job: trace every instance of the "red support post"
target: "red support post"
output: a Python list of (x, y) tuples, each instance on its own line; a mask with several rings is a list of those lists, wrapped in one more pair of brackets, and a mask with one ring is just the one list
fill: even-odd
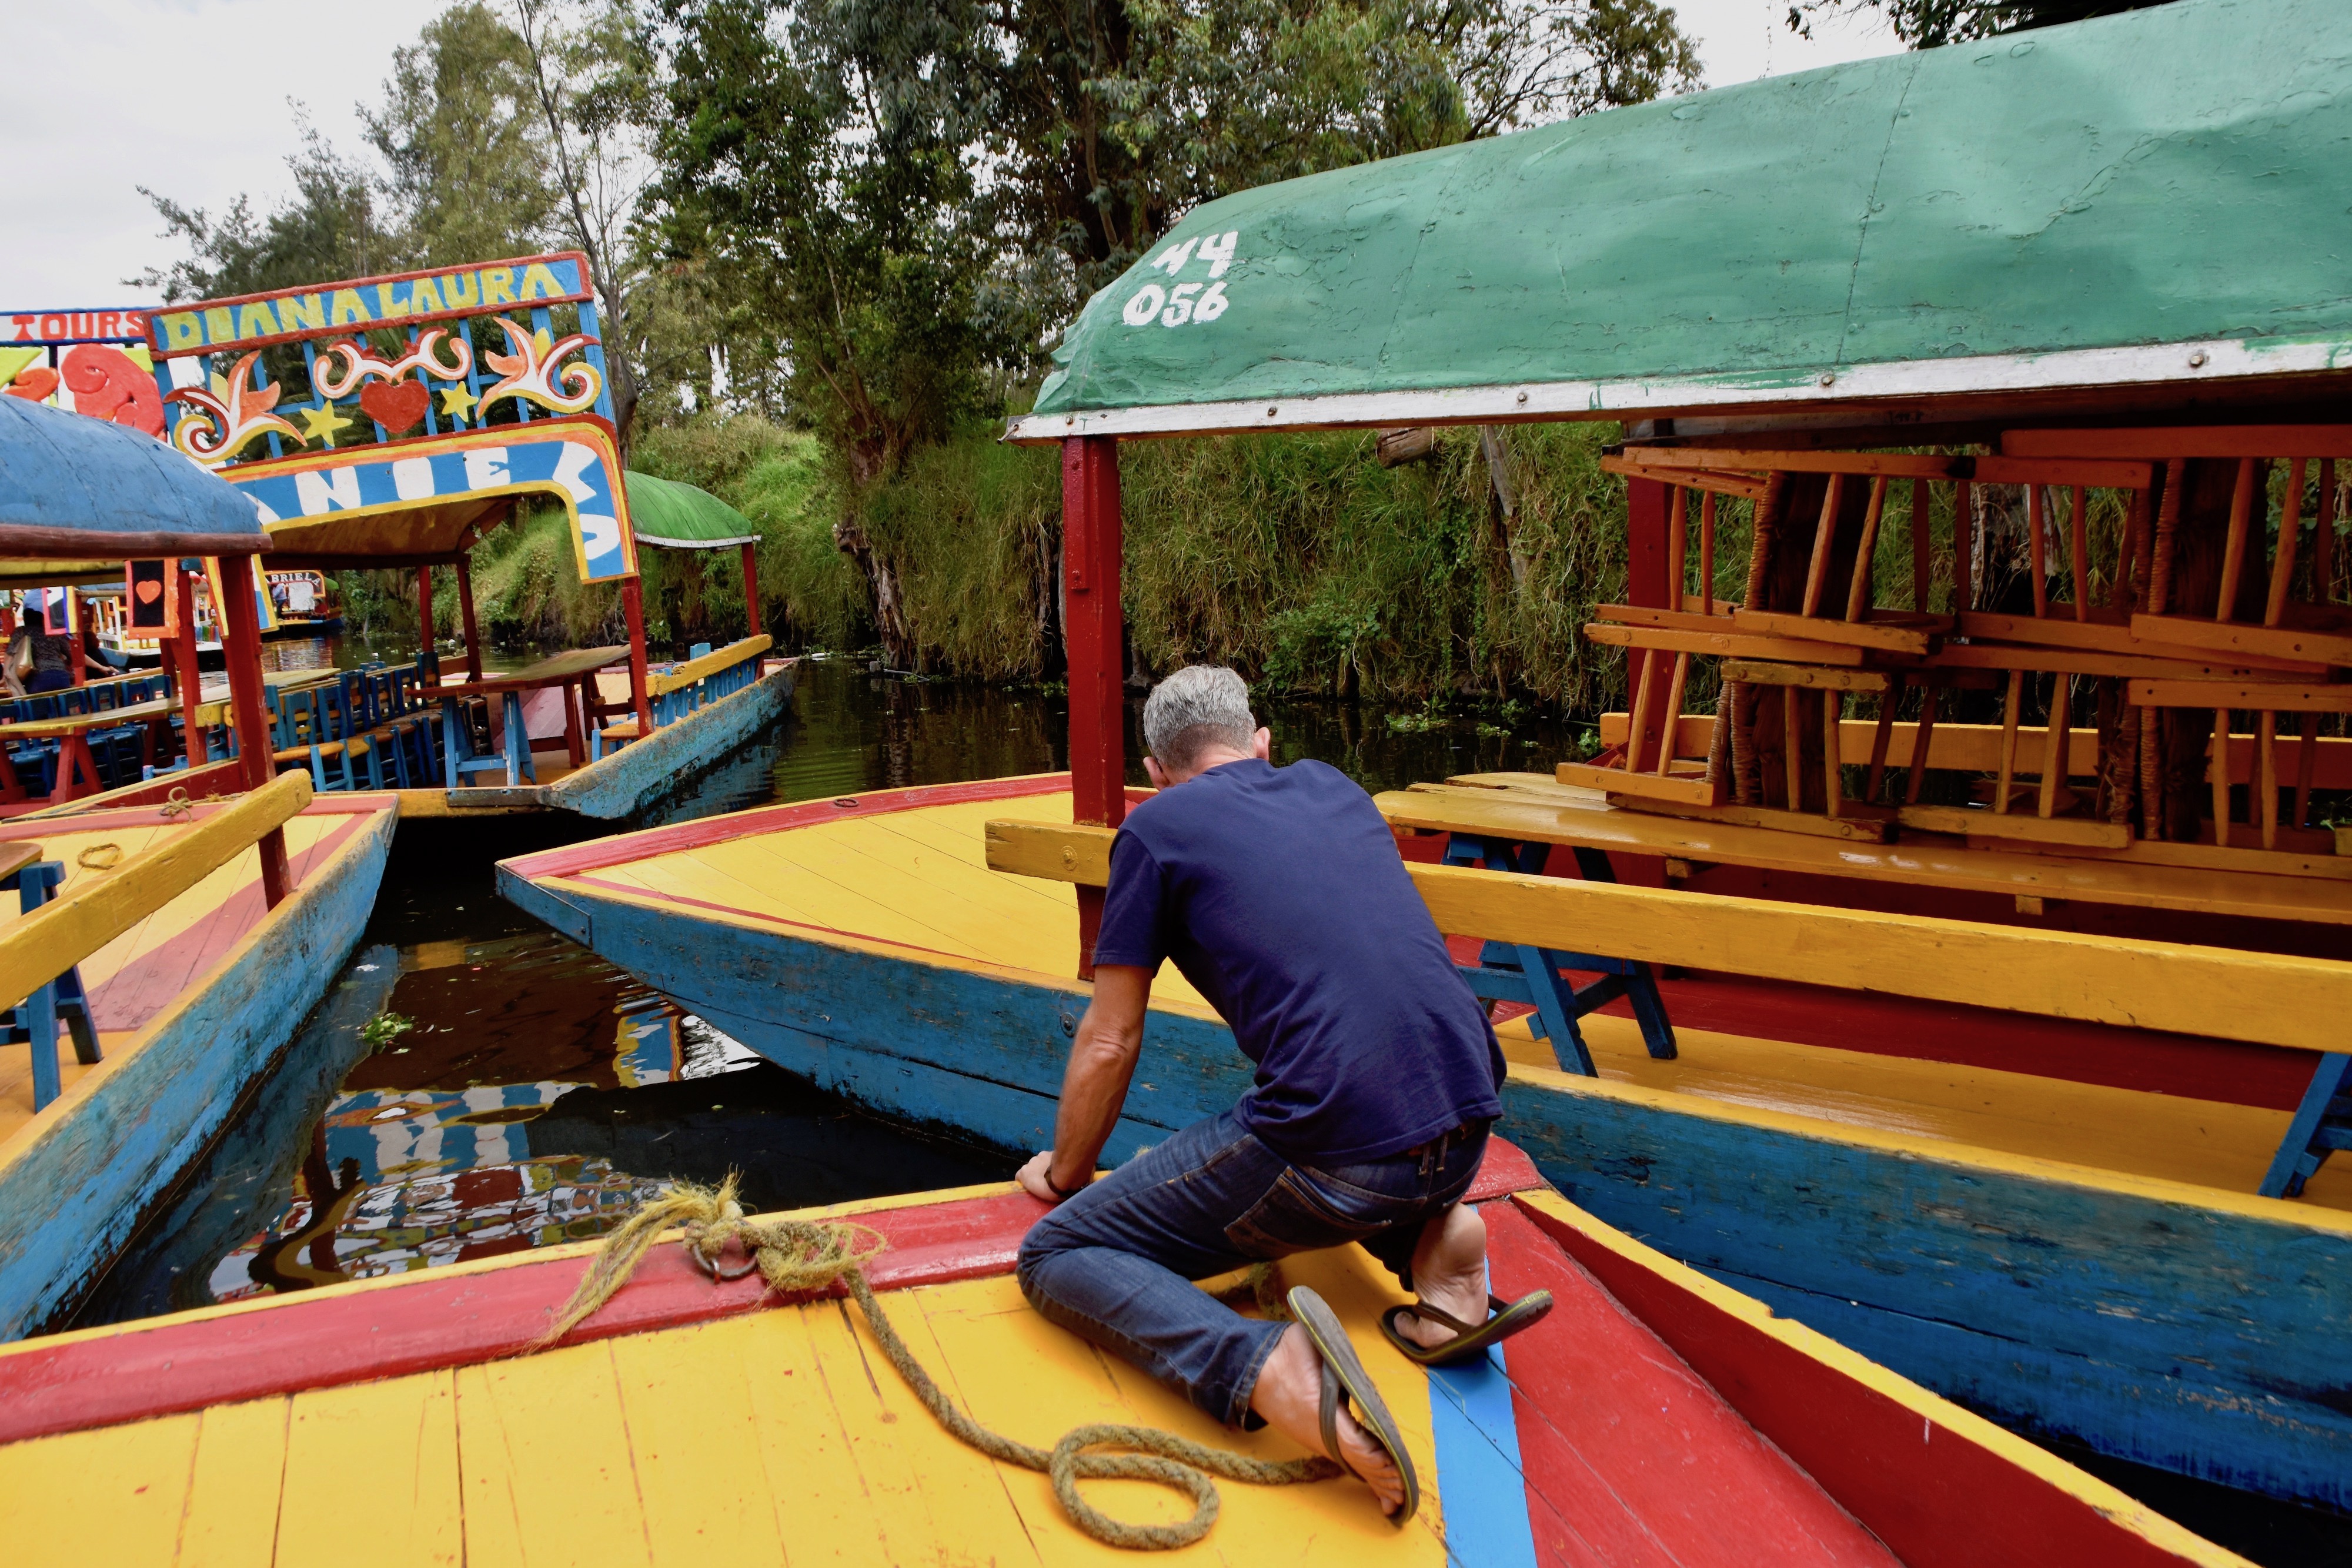
[(87, 684), (88, 643), (82, 622), (85, 612), (79, 589), (68, 587), (64, 590), (63, 607), (68, 633), (72, 645), (72, 654), (70, 665), (72, 686), (80, 687)]
[[(1672, 583), (1669, 554), (1669, 486), (1658, 480), (1632, 476), (1628, 481), (1628, 577), (1626, 602), (1635, 606), (1680, 609), (1680, 584)], [(1669, 673), (1674, 654), (1656, 651), (1633, 652), (1627, 663), (1629, 738), (1637, 732), (1643, 737), (1639, 755), (1654, 759), (1664, 742), (1664, 711), (1668, 702)], [(1640, 714), (1631, 712), (1643, 691), (1652, 697)]]
[[(1076, 822), (1116, 827), (1123, 819), (1125, 805), (1121, 506), (1118, 444), (1114, 437), (1071, 437), (1063, 445), (1065, 593), (1073, 810)], [(1102, 911), (1102, 890), (1080, 887), (1079, 977), (1092, 978), (1094, 945)]]
[(625, 580), (622, 586), (623, 603), (629, 642), (629, 662), (632, 702), (642, 739), (653, 734), (654, 725), (650, 708), (649, 678), (641, 578), (633, 576)]
[(175, 559), (172, 566), (180, 632), (168, 650), (175, 664), (184, 716), (184, 739), (188, 767), (193, 768), (211, 761), (205, 727), (198, 722), (197, 711), (202, 700), (199, 640), (195, 607), (195, 573), (184, 570)]
[(742, 589), (746, 606), (748, 624), (747, 636), (759, 636), (763, 630), (755, 558), (756, 545), (751, 541), (740, 546), (741, 558)]
[[(222, 617), (222, 640), (231, 694), (233, 719), (247, 789), (258, 789), (274, 778), (274, 737), (264, 702), (258, 613), (254, 597), (254, 574), (251, 556), (223, 557), (219, 563), (226, 603), (216, 607)], [(285, 899), (290, 885), (283, 831), (278, 828), (263, 837), (258, 844), (266, 904), (273, 909)]]
[(459, 552), (456, 566), (468, 681), (480, 681), (483, 677), (483, 673), (478, 624), (470, 582), (470, 559), (468, 552)]

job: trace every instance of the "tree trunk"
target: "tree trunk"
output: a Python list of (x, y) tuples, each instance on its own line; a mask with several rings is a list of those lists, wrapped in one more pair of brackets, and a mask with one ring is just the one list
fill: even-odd
[(900, 588), (894, 564), (874, 549), (861, 524), (854, 518), (844, 518), (833, 527), (836, 547), (853, 559), (866, 578), (874, 595), (876, 622), (882, 643), (886, 666), (899, 670), (912, 670), (915, 665), (915, 647), (906, 622)]

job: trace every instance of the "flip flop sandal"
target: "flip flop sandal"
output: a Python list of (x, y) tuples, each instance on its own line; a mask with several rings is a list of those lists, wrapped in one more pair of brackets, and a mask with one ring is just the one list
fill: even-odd
[(1419, 1499), (1418, 1479), (1401, 1432), (1335, 1313), (1313, 1289), (1299, 1285), (1288, 1291), (1286, 1301), (1294, 1319), (1309, 1335), (1321, 1358), (1320, 1432), (1325, 1449), (1335, 1461), (1353, 1474), (1338, 1440), (1337, 1417), (1341, 1398), (1351, 1399), (1358, 1422), (1381, 1444), (1397, 1469), (1403, 1488), (1403, 1502), (1390, 1521), (1402, 1528), (1416, 1511)]
[[(1488, 1307), (1493, 1315), (1481, 1324), (1467, 1323), (1440, 1310), (1418, 1301), (1388, 1309), (1380, 1321), (1384, 1334), (1400, 1352), (1418, 1364), (1444, 1367), (1465, 1362), (1540, 1321), (1554, 1306), (1550, 1291), (1538, 1289), (1511, 1303), (1490, 1294)], [(1456, 1338), (1435, 1347), (1423, 1346), (1402, 1334), (1396, 1324), (1408, 1314), (1455, 1330)]]

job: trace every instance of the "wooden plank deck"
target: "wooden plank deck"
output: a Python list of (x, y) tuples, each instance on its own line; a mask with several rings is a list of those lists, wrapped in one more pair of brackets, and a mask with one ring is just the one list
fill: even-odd
[[(32, 1561), (646, 1564), (667, 1562), (1076, 1564), (1134, 1560), (1078, 1532), (1040, 1474), (987, 1460), (940, 1429), (883, 1359), (861, 1312), (836, 1296), (769, 1302), (751, 1285), (711, 1285), (671, 1245), (563, 1347), (534, 1357), (509, 1354), (577, 1279), (591, 1245), (95, 1330), (0, 1350), (0, 1423), (80, 1386), (144, 1401), (0, 1442), (0, 1492), (12, 1498), (12, 1545)], [(1422, 1512), (1400, 1531), (1351, 1480), (1269, 1490), (1223, 1482), (1219, 1522), (1174, 1560), (1239, 1564), (1846, 1564), (1889, 1568), (1899, 1560), (1856, 1514), (1886, 1515), (1920, 1565), (1965, 1559), (1928, 1549), (1939, 1514), (1960, 1549), (2053, 1564), (2100, 1546), (2116, 1562), (2231, 1563), (2233, 1560), (2023, 1443), (1672, 1265), (1539, 1190), (1517, 1153), (1500, 1145), (1481, 1179), (1497, 1289), (1553, 1291), (1554, 1313), (1481, 1366), (1427, 1374), (1380, 1343), (1376, 1315), (1403, 1294), (1355, 1247), (1284, 1260), (1285, 1281), (1318, 1289), (1338, 1312), (1397, 1419), (1424, 1488)], [(1139, 1373), (1045, 1322), (1009, 1275), (1013, 1248), (1042, 1206), (992, 1187), (853, 1207), (890, 1232), (962, 1239), (881, 1255), (875, 1279), (896, 1327), (943, 1389), (982, 1424), (1041, 1446), (1080, 1423), (1139, 1423), (1263, 1458), (1294, 1457), (1286, 1439), (1225, 1429)], [(1745, 1413), (1748, 1401), (1811, 1400), (1804, 1429), (1771, 1428), (1843, 1472), (1836, 1496)], [(1117, 1518), (1168, 1522), (1187, 1511), (1171, 1492), (1133, 1481), (1093, 1481), (1087, 1495)], [(253, 1397), (184, 1406), (177, 1385), (261, 1375), (280, 1344), (310, 1365)], [(1600, 1281), (1597, 1268), (1680, 1316), (1664, 1332)], [(1709, 1380), (1685, 1354), (1757, 1374)], [(1864, 1427), (1892, 1423), (1903, 1443), (1860, 1443)], [(453, 1289), (478, 1311), (450, 1313)]]

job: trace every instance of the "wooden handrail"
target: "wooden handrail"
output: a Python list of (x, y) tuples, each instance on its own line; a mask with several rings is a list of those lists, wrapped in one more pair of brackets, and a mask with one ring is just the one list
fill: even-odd
[[(2317, 1051), (2340, 1051), (2352, 1005), (2352, 963), (1776, 902), (1434, 865), (1406, 866), (1442, 932), (1504, 942), (1940, 1001)], [(987, 862), (992, 870), (1090, 885), (1107, 883), (1111, 828), (992, 820), (985, 825)]]
[(765, 634), (740, 640), (679, 666), (667, 674), (650, 676), (648, 684), (649, 695), (659, 696), (693, 685), (703, 678), (763, 654), (772, 646), (772, 639)]
[(0, 994), (12, 1006), (100, 948), (276, 830), (310, 802), (314, 789), (307, 772), (288, 772), (201, 821), (172, 831), (162, 842), (126, 860), (107, 874), (84, 878), (56, 899), (0, 930)]

